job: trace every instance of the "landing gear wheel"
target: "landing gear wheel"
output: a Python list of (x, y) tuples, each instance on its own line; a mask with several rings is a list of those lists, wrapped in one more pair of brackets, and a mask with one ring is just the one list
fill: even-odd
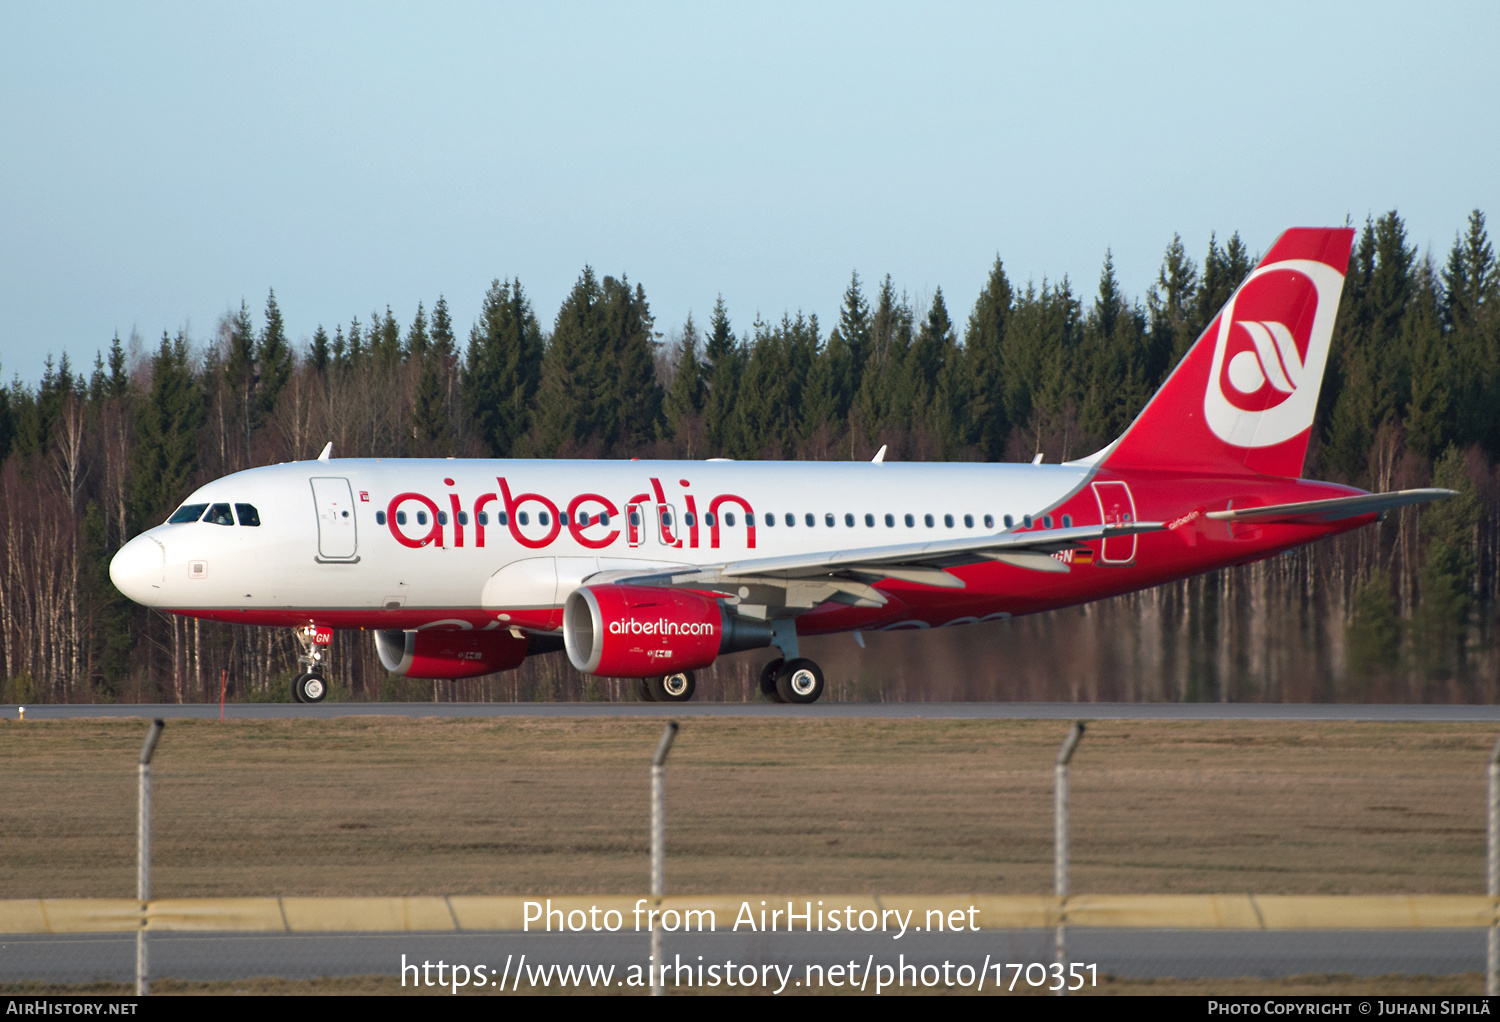
[(695, 673), (687, 671), (649, 679), (650, 694), (655, 702), (685, 702), (692, 698), (696, 687)]
[(780, 703), (784, 702), (777, 688), (776, 679), (785, 661), (779, 658), (766, 663), (761, 671), (759, 681), (759, 689), (762, 695), (771, 702)]
[(642, 678), (637, 678), (636, 683), (637, 693), (640, 699), (645, 702), (652, 702), (656, 701), (656, 697), (653, 692), (652, 683), (652, 679)]
[(313, 704), (322, 702), (328, 694), (328, 688), (326, 682), (321, 673), (312, 672), (299, 675), (294, 681), (292, 687), (293, 696), (299, 702)]
[(778, 694), (784, 702), (798, 704), (807, 704), (815, 702), (821, 695), (824, 689), (824, 679), (822, 671), (814, 661), (804, 658), (797, 658), (785, 663), (777, 674), (775, 683)]

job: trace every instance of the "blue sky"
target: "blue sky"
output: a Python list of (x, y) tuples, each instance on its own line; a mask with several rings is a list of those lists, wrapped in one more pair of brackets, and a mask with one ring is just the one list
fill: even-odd
[(721, 292), (737, 327), (801, 308), (832, 324), (851, 269), (872, 284), (886, 273), (919, 301), (941, 286), (957, 319), (966, 316), (997, 252), (1014, 280), (1065, 275), (1092, 293), (1106, 247), (1128, 294), (1143, 296), (1175, 231), (1200, 260), (1211, 232), (1238, 231), (1259, 252), (1287, 225), (1337, 223), (1398, 208), (1416, 243), (1442, 257), (1473, 207), (1500, 216), (1500, 4), (525, 4), (11, 4), (0, 14), (0, 374), (35, 381), (48, 351), (86, 365), (115, 332), (153, 338), (185, 326), (201, 341), (242, 298), (259, 315), (273, 285), (294, 339), (390, 304), (402, 322), (444, 293), (465, 335), (491, 278), (519, 276), (546, 325), (585, 264), (643, 283), (661, 331), (675, 330), (690, 309), (702, 323)]

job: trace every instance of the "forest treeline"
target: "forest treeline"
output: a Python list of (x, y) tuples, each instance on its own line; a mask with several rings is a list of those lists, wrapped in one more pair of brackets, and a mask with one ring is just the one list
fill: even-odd
[[(852, 277), (831, 319), (798, 312), (737, 325), (721, 298), (705, 317), (665, 329), (653, 318), (643, 285), (585, 269), (546, 328), (518, 279), (495, 280), (462, 340), (442, 296), (403, 321), (388, 306), (292, 343), (273, 290), (258, 318), (244, 301), (207, 339), (164, 333), (155, 345), (116, 338), (88, 367), (49, 357), (40, 384), (0, 390), (0, 645), (7, 701), (176, 700), (284, 698), (296, 651), (288, 631), (202, 623), (143, 609), (124, 599), (108, 581), (108, 560), (127, 538), (161, 521), (198, 484), (241, 468), (313, 457), (330, 440), (337, 455), (866, 460), (884, 444), (891, 460), (1059, 461), (1087, 454), (1119, 435), (1257, 260), (1236, 233), (1195, 259), (1175, 236), (1143, 298), (1126, 295), (1108, 252), (1091, 294), (1064, 279), (1020, 282), (997, 257), (980, 294), (953, 311), (942, 289), (916, 300), (893, 280)], [(1473, 212), (1443, 259), (1413, 247), (1395, 210), (1362, 225), (1351, 258), (1305, 474), (1378, 490), (1440, 484), (1462, 496), (1281, 557), (1077, 609), (950, 633), (880, 637), (868, 651), (822, 639), (831, 698), (1025, 698), (1494, 700), (1500, 667), (1495, 644), (1500, 574), (1500, 274), (1481, 211)], [(387, 677), (367, 635), (339, 632), (331, 661), (335, 698), (621, 698), (622, 685), (579, 677), (559, 653), (534, 659), (512, 674), (437, 685)], [(735, 656), (705, 672), (707, 697), (749, 697), (753, 661)]]

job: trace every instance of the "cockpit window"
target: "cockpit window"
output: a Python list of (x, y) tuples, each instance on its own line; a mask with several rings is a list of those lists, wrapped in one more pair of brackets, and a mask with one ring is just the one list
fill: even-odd
[(169, 524), (191, 523), (199, 520), (208, 506), (207, 504), (191, 504), (179, 507), (168, 520)]
[(234, 521), (228, 503), (212, 505), (203, 521), (217, 525), (234, 526)]
[(257, 527), (261, 524), (257, 509), (253, 505), (244, 503), (236, 503), (234, 507), (241, 526)]

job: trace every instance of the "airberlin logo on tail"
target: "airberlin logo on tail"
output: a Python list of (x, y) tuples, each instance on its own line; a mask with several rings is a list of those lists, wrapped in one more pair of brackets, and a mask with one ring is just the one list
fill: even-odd
[(1311, 427), (1344, 275), (1322, 261), (1289, 259), (1260, 267), (1248, 277), (1219, 315), (1213, 360), (1204, 405), (1206, 423), (1218, 439), (1242, 448), (1266, 447), (1289, 440)]

